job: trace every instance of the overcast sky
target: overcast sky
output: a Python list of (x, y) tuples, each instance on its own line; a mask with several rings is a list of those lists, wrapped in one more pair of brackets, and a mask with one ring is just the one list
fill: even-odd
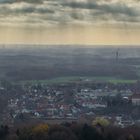
[(49, 44), (109, 44), (128, 44), (132, 45), (136, 44), (140, 44), (140, 0), (0, 0), (0, 43), (33, 43), (40, 44), (38, 43)]

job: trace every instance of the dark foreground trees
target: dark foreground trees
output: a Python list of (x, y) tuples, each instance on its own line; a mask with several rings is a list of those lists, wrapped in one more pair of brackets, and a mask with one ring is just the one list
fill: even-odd
[(5, 140), (7, 136), (9, 133), (9, 127), (6, 125), (1, 125), (0, 128), (0, 140), (3, 139), (1, 140)]
[(33, 126), (21, 128), (12, 128), (9, 132), (9, 128), (6, 126), (1, 126), (0, 131), (0, 140), (140, 140), (140, 127), (132, 126), (133, 127), (122, 128), (111, 126), (103, 126), (99, 124), (98, 124), (95, 126), (90, 125), (86, 124), (70, 123), (65, 123), (63, 124), (55, 125), (41, 124)]

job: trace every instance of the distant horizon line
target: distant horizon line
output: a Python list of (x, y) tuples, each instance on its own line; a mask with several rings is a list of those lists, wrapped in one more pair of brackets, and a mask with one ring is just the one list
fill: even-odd
[(53, 43), (55, 44), (40, 43), (41, 44), (37, 43), (39, 44), (35, 43), (0, 43), (0, 47), (4, 47), (3, 48), (7, 46), (11, 46), (20, 47), (18, 45), (26, 46), (24, 45), (29, 46), (39, 46), (37, 45), (44, 46), (59, 46), (57, 47), (66, 46), (82, 46), (80, 47), (85, 46), (90, 46), (97, 47), (95, 46), (102, 47), (108, 47), (106, 46), (111, 47), (118, 47), (116, 46), (120, 47), (118, 46), (132, 47), (140, 47), (140, 44), (104, 44), (106, 45), (100, 44), (57, 44)]

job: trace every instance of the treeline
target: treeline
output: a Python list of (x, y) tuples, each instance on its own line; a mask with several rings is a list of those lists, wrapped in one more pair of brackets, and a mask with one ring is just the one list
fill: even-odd
[(140, 127), (134, 126), (129, 127), (125, 128), (121, 128), (113, 126), (103, 126), (99, 124), (93, 125), (84, 124), (74, 123), (64, 123), (62, 124), (56, 125), (40, 124), (26, 127), (14, 128), (10, 128), (10, 130), (8, 126), (5, 126), (1, 125), (0, 130), (0, 140), (140, 140)]

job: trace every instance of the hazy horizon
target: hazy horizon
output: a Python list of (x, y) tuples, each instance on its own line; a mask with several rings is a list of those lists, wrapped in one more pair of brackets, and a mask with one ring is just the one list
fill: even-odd
[(0, 43), (0, 49), (14, 48), (21, 48), (21, 49), (25, 47), (26, 48), (39, 48), (37, 47), (45, 48), (49, 48), (51, 47), (60, 48), (58, 47), (62, 48), (60, 47), (72, 48), (76, 47), (77, 48), (84, 48), (86, 49), (91, 48), (95, 49), (93, 48), (97, 49), (95, 48), (103, 49), (105, 48), (110, 49), (108, 48), (117, 49), (121, 48), (124, 49), (122, 48), (130, 49), (134, 48), (135, 49), (140, 48), (140, 45), (139, 44), (133, 45), (126, 44), (124, 45), (121, 44), (117, 45), (118, 44), (114, 45), (109, 44), (105, 45), (99, 44), (98, 45), (92, 44), (55, 44), (39, 43), (41, 44), (35, 43)]

